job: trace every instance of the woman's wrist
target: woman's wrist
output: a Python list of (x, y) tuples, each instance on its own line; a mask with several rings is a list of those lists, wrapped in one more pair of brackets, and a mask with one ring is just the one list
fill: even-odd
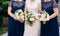
[(49, 16), (49, 21), (51, 18), (51, 16)]
[(14, 14), (12, 17), (14, 20), (17, 20), (17, 16), (16, 18)]

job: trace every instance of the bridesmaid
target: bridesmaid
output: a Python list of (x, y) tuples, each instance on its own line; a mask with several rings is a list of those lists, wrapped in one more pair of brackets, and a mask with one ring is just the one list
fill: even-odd
[(44, 10), (48, 12), (50, 16), (49, 17), (50, 20), (46, 22), (45, 26), (41, 21), (41, 36), (59, 36), (59, 31), (57, 18), (58, 12), (58, 7), (55, 1), (51, 0), (46, 0), (42, 1), (42, 10)]
[(11, 0), (8, 8), (9, 19), (7, 20), (9, 21), (8, 24), (8, 36), (23, 36), (24, 28), (24, 20), (23, 22), (22, 18), (18, 19), (14, 17), (14, 14), (16, 10), (20, 9), (24, 10), (24, 8), (25, 0)]

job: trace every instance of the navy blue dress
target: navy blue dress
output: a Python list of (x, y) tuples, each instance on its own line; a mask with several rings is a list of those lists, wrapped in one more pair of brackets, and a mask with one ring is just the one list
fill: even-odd
[[(56, 17), (48, 21), (47, 21), (45, 25), (41, 22), (41, 36), (59, 36), (59, 30), (58, 26), (57, 15)], [(48, 2), (42, 2), (42, 10), (44, 10), (48, 12), (50, 16), (51, 15), (54, 13), (53, 8), (58, 8), (56, 2), (54, 1), (50, 1)]]
[[(15, 20), (10, 16), (9, 15), (8, 26), (8, 36), (23, 36), (24, 30), (24, 23), (18, 22), (20, 21)], [(24, 10), (24, 3), (25, 5), (24, 1), (11, 1), (11, 5), (10, 5), (12, 8), (12, 13), (14, 14), (16, 10), (20, 9)]]

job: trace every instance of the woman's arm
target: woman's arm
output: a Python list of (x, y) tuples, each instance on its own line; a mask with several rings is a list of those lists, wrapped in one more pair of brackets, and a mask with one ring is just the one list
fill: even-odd
[(41, 7), (41, 3), (40, 4), (39, 2), (38, 7), (39, 12), (42, 8)]
[(26, 2), (25, 4), (24, 12), (26, 15), (27, 7)]
[(14, 18), (14, 14), (12, 14), (11, 10), (12, 12), (12, 6), (11, 8), (12, 4), (10, 1), (8, 8), (8, 14), (13, 18)]
[(41, 0), (38, 0), (38, 10), (40, 11), (42, 9)]
[(58, 15), (58, 8), (53, 8), (54, 13), (51, 15), (49, 19), (52, 19)]
[(58, 12), (58, 7), (55, 1), (53, 5), (53, 10), (54, 12), (50, 17), (49, 19), (52, 19), (57, 16), (59, 11)]

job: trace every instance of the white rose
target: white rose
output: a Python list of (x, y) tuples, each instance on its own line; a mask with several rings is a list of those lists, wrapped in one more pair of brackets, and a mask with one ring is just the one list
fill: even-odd
[(30, 14), (32, 13), (27, 13)]
[(28, 19), (31, 21), (32, 21), (36, 20), (33, 18)]
[(49, 15), (48, 13), (46, 20), (49, 21)]
[(20, 9), (17, 11), (22, 12), (22, 10)]

